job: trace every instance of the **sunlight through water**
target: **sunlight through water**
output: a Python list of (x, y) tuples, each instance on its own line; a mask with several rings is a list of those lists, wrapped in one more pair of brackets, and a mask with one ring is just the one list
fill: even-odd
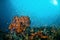
[(58, 5), (58, 1), (56, 0), (51, 0), (51, 3), (56, 6)]

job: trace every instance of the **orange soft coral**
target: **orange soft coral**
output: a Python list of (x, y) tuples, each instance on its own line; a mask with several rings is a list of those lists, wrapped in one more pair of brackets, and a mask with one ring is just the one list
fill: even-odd
[(40, 30), (39, 32), (38, 32), (31, 34), (30, 39), (30, 40), (34, 40), (33, 39), (36, 35), (40, 38), (48, 39), (48, 36), (44, 36)]
[(12, 22), (9, 27), (9, 28), (12, 32), (13, 29), (16, 29), (14, 31), (18, 32), (16, 33), (22, 33), (20, 32), (25, 31), (26, 27), (29, 27), (30, 25), (30, 21), (29, 17), (24, 16), (20, 17), (20, 18), (16, 16), (16, 18), (15, 16)]

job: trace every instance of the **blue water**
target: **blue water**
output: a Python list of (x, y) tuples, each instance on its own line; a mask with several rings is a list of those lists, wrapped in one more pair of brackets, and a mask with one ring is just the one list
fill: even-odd
[(60, 0), (0, 0), (0, 28), (6, 27), (4, 28), (8, 27), (13, 17), (17, 15), (18, 16), (23, 16), (21, 15), (25, 16), (29, 16), (31, 20), (31, 26), (35, 26), (48, 25), (60, 25)]

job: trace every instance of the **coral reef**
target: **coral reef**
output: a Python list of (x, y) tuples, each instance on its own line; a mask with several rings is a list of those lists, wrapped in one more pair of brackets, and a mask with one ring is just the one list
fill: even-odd
[(10, 25), (9, 26), (9, 32), (8, 33), (0, 31), (0, 40), (60, 40), (60, 30), (59, 25), (57, 29), (57, 26), (53, 25), (54, 26), (49, 25), (51, 26), (45, 26), (35, 27), (31, 28), (30, 25), (31, 22), (29, 17), (25, 16), (20, 16), (22, 17), (15, 16), (12, 21)]
[(30, 26), (30, 21), (29, 17), (23, 16), (20, 17), (20, 18), (16, 16), (15, 16), (12, 22), (9, 27), (10, 31), (14, 31), (13, 30), (17, 32), (18, 33), (22, 33), (20, 32), (25, 31), (26, 28)]

